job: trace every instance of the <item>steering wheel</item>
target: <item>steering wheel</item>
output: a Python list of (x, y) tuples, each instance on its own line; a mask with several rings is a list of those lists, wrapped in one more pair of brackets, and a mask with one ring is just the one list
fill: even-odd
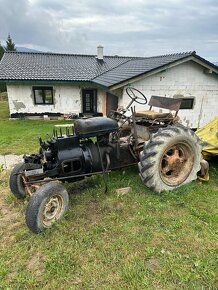
[(127, 95), (132, 99), (132, 102), (134, 102), (134, 101), (138, 103), (139, 104), (143, 105), (147, 104), (147, 99), (143, 93), (137, 89), (132, 87), (127, 87), (126, 90)]

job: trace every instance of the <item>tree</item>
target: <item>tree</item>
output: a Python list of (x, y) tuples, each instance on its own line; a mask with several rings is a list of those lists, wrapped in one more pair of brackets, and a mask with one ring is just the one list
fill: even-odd
[(0, 61), (2, 57), (4, 53), (4, 51), (5, 51), (3, 46), (1, 45), (1, 41), (0, 44)]
[[(1, 42), (0, 45), (0, 62), (5, 51), (4, 47), (1, 45)], [(6, 87), (5, 84), (1, 84), (0, 82), (0, 92), (5, 92), (6, 91)]]
[[(3, 47), (0, 42), (0, 61), (5, 51), (16, 51), (15, 44), (14, 44), (12, 39), (9, 33), (8, 36), (8, 37), (6, 41), (6, 45), (7, 46)], [(4, 84), (0, 84), (0, 92), (3, 91), (3, 92), (6, 91), (6, 85)]]
[(8, 39), (7, 37), (5, 51), (16, 51), (15, 44), (14, 44), (12, 39), (9, 33), (8, 35)]

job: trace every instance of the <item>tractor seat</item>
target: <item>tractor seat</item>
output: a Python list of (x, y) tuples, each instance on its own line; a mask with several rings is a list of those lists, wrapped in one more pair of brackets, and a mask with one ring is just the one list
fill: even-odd
[(173, 117), (174, 116), (170, 113), (166, 113), (156, 112), (148, 110), (149, 111), (140, 111), (135, 113), (135, 117), (139, 117), (146, 118), (151, 120), (160, 119), (172, 119)]
[[(136, 112), (135, 115), (135, 117), (139, 117), (144, 118), (151, 120), (160, 121), (169, 121), (173, 120), (176, 117), (180, 107), (181, 103), (182, 100), (180, 99), (169, 98), (165, 97), (155, 96), (151, 96), (151, 97), (148, 104), (150, 106), (149, 110), (145, 111)], [(165, 109), (172, 111), (175, 111), (175, 115), (170, 112), (165, 113), (161, 112), (157, 112), (151, 111), (152, 107), (155, 107)]]

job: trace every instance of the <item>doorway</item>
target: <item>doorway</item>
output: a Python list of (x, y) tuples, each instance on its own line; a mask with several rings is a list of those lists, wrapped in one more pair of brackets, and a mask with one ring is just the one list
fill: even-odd
[(106, 104), (106, 115), (109, 116), (109, 115), (112, 110), (115, 111), (117, 110), (118, 106), (118, 98), (117, 96), (110, 93), (107, 93), (106, 102), (107, 106)]
[(82, 91), (82, 103), (83, 113), (88, 114), (95, 114), (97, 111), (97, 90), (93, 89), (85, 89), (83, 90)]

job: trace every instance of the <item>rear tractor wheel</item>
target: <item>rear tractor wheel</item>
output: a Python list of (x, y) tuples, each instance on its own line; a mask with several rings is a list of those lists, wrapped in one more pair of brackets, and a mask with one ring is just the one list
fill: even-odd
[(159, 129), (158, 132), (153, 135), (151, 140), (145, 145), (143, 150), (140, 154), (140, 161), (138, 164), (140, 176), (145, 185), (157, 193), (165, 190), (171, 190), (182, 185), (190, 182), (193, 180), (197, 179), (197, 173), (201, 168), (200, 163), (202, 159), (200, 140), (193, 131), (182, 126), (168, 126), (168, 127)]

